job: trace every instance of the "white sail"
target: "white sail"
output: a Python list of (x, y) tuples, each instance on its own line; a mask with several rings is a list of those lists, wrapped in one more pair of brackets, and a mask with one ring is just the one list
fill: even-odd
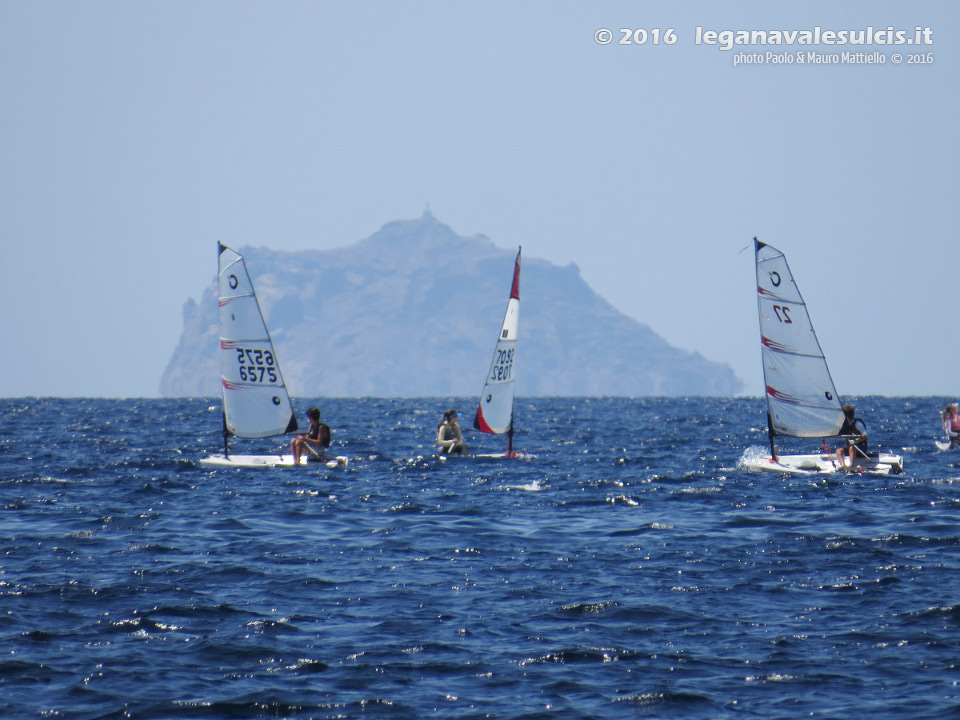
[(798, 437), (826, 437), (838, 435), (844, 418), (835, 387), (805, 304), (782, 252), (755, 239), (757, 286), (763, 368), (771, 435), (782, 435)]
[(221, 244), (219, 248), (219, 306), (222, 387), (225, 433), (247, 438), (257, 438), (283, 434), (297, 429), (297, 424), (271, 339), (243, 258), (240, 254)]
[(474, 423), (475, 428), (488, 433), (502, 434), (512, 430), (515, 367), (519, 309), (519, 283), (521, 254), (519, 249), (516, 258), (510, 296), (493, 357), (481, 396)]

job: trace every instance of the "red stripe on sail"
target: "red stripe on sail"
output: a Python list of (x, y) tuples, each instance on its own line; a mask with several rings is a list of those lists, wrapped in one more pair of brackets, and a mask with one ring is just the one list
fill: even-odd
[(478, 406), (474, 422), (474, 428), (487, 433), (496, 434), (489, 426), (483, 417), (482, 412), (482, 408)]
[(767, 384), (766, 389), (767, 394), (774, 398), (783, 402), (794, 404), (801, 404), (801, 401), (797, 398), (779, 391)]
[(773, 341), (763, 335), (761, 338), (761, 344), (765, 346), (774, 350), (778, 350), (786, 352), (790, 352), (796, 354), (793, 350), (784, 344)]
[(773, 300), (786, 300), (783, 296), (770, 290), (766, 289), (759, 285), (757, 289), (759, 295)]
[(510, 299), (519, 299), (519, 287), (520, 265), (521, 252), (522, 248), (519, 248), (515, 263), (515, 267), (512, 285)]

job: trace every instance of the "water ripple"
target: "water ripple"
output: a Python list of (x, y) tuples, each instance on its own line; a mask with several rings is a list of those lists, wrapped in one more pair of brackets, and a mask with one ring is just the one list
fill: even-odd
[[(473, 399), (437, 400), (325, 400), (322, 404), (348, 468), (209, 470), (197, 462), (207, 451), (219, 451), (219, 403), (209, 400), (0, 400), (0, 639), (6, 652), (0, 666), (0, 712), (4, 717), (139, 718), (381, 718), (890, 717), (936, 718), (956, 715), (960, 616), (960, 532), (955, 521), (960, 495), (956, 458), (934, 448), (930, 426), (941, 400), (860, 398), (881, 447), (908, 448), (907, 474), (895, 477), (783, 477), (736, 468), (747, 446), (764, 447), (759, 399), (521, 399), (516, 442), (524, 459), (436, 459), (431, 446), (436, 417), (447, 406), (469, 407)], [(502, 439), (470, 434), (472, 449), (502, 452)], [(60, 430), (49, 447), (36, 447), (36, 436), (52, 423)], [(238, 451), (256, 450), (258, 441), (237, 441)]]

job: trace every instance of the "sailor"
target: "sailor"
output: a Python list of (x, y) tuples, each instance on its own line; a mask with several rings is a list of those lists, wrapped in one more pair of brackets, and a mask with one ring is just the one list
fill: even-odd
[(440, 455), (451, 454), (468, 455), (468, 449), (464, 442), (462, 432), (458, 424), (458, 412), (454, 409), (449, 409), (444, 413), (442, 422), (438, 425), (437, 434), (437, 443), (440, 447)]
[(311, 406), (307, 411), (309, 422), (308, 432), (297, 435), (291, 442), (291, 450), (294, 460), (294, 464), (299, 464), (301, 456), (306, 452), (310, 454), (314, 459), (324, 459), (324, 449), (330, 445), (331, 435), (329, 426), (320, 421), (321, 414), (319, 408)]
[(945, 434), (950, 443), (950, 448), (955, 448), (960, 447), (960, 414), (957, 403), (949, 403), (941, 414), (942, 426)]
[[(846, 445), (837, 448), (837, 456), (838, 464), (842, 467), (855, 465), (856, 456), (866, 458), (868, 450), (868, 438), (864, 421), (855, 415), (855, 409), (853, 405), (847, 404), (842, 406), (845, 418), (838, 436), (846, 437)], [(848, 462), (844, 461), (843, 454), (847, 454)]]

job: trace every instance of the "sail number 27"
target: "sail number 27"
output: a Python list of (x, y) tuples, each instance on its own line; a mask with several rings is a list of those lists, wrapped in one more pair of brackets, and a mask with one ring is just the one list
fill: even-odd
[(247, 382), (268, 383), (276, 383), (279, 379), (276, 368), (276, 363), (272, 352), (268, 350), (255, 350), (240, 348), (236, 348), (240, 379)]
[(778, 320), (782, 323), (792, 323), (789, 313), (790, 313), (790, 308), (787, 306), (774, 305), (773, 308), (777, 316)]

